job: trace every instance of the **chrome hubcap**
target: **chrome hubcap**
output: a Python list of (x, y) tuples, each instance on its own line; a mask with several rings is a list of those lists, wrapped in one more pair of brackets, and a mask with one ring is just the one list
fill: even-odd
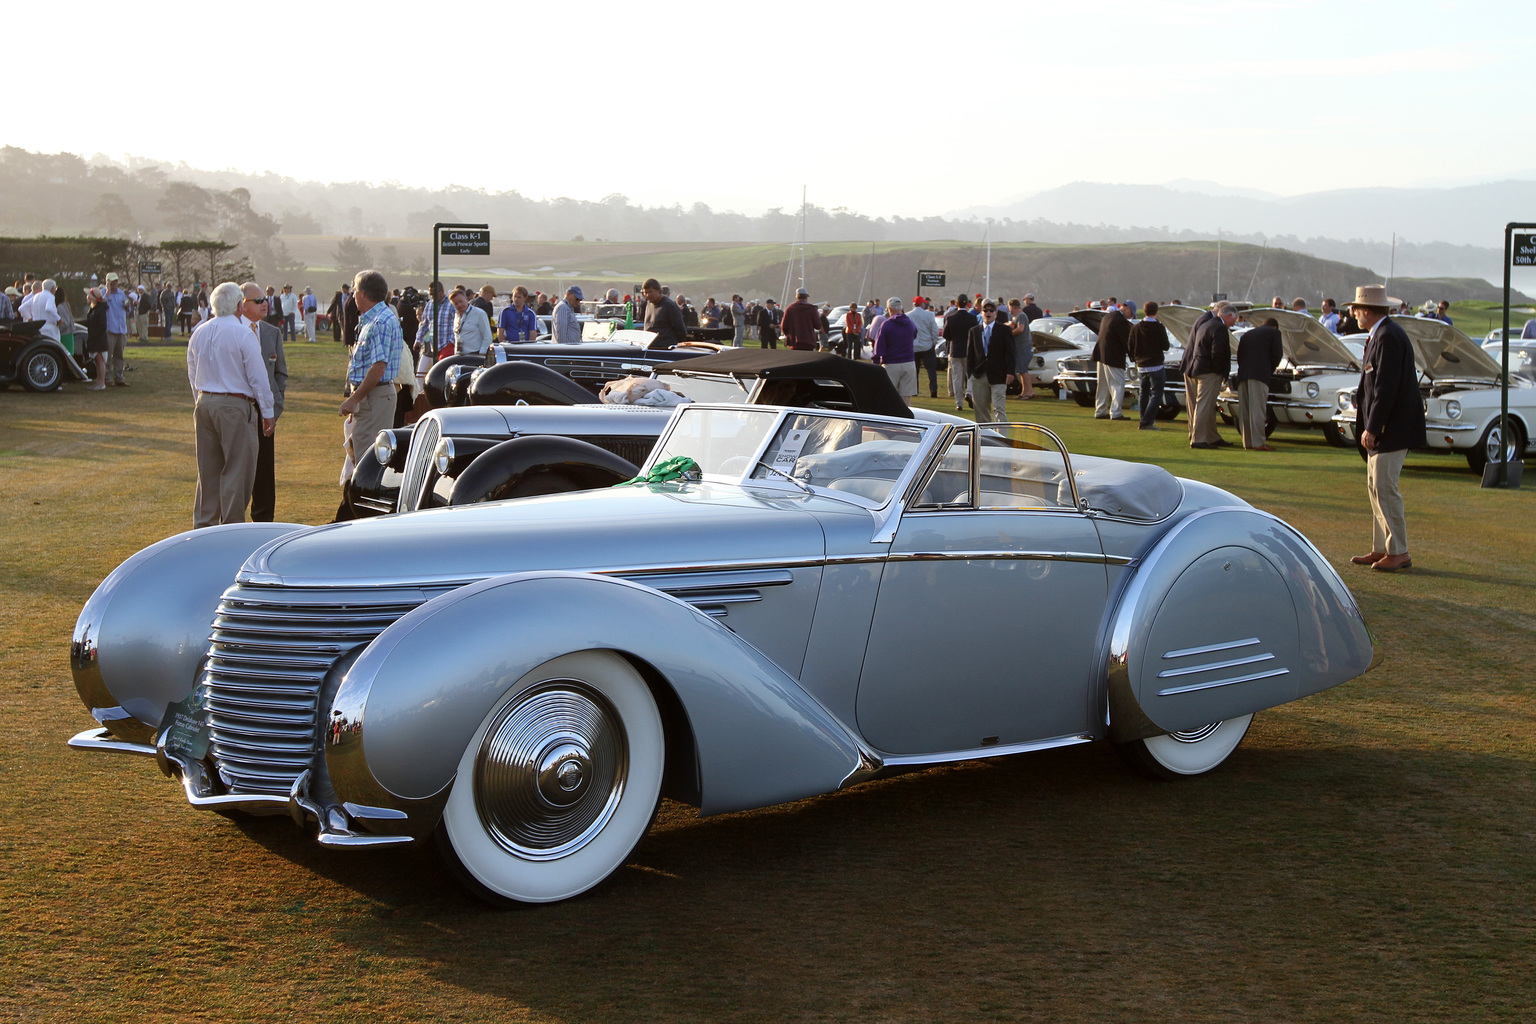
[(1214, 733), (1222, 722), (1214, 722), (1193, 730), (1178, 732), (1172, 732), (1168, 734), (1170, 738), (1182, 743), (1196, 743), (1207, 738)]
[(602, 830), (617, 806), (628, 771), (627, 745), (621, 719), (605, 697), (579, 680), (550, 680), (524, 693), (503, 708), (487, 731), (476, 760), (474, 786), (477, 811), (488, 833), (507, 851), (529, 859), (550, 859), (576, 852)]

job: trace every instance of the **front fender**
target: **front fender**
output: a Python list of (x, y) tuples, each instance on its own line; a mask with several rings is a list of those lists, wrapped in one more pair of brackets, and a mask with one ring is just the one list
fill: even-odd
[(131, 742), (149, 743), (169, 706), (182, 700), (195, 687), (198, 667), (207, 651), (210, 628), (221, 597), (249, 555), (268, 542), (304, 526), (284, 523), (243, 523), (206, 528), (178, 534), (143, 549), (122, 563), (102, 582), (80, 612), (74, 632), (69, 659), (77, 690), (87, 709), (114, 734)]
[(395, 622), (368, 646), (347, 673), (332, 706), (326, 742), (327, 768), (342, 800), (414, 810), (445, 795), (467, 742), (496, 701), (523, 675), (555, 657), (580, 650), (607, 649), (647, 666), (670, 687), (685, 713), (695, 741), (702, 815), (765, 806), (836, 790), (860, 764), (858, 745), (848, 729), (804, 692), (791, 676), (714, 620), (678, 599), (632, 582), (582, 573), (538, 572), (492, 578), (431, 600)]
[(1365, 672), (1372, 664), (1373, 645), (1356, 602), (1334, 569), (1302, 535), (1274, 516), (1255, 509), (1227, 506), (1203, 509), (1180, 521), (1143, 559), (1122, 593), (1111, 623), (1107, 673), (1111, 738), (1121, 741), (1184, 730), (1268, 708), (1335, 686)]

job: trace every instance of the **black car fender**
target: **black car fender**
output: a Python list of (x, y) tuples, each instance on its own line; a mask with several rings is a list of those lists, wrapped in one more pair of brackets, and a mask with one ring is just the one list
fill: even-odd
[(473, 380), (468, 392), (468, 405), (566, 405), (592, 403), (593, 398), (591, 391), (564, 375), (544, 365), (522, 360), (515, 360), (487, 368)]
[(497, 444), (476, 457), (455, 480), (449, 503), (456, 506), (503, 499), (590, 489), (611, 486), (637, 476), (638, 467), (621, 457), (588, 442), (557, 435), (534, 435), (514, 438)]

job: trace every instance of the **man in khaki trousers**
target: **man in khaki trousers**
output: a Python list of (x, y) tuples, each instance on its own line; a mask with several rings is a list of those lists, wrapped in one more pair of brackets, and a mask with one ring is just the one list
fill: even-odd
[(194, 528), (245, 521), (245, 510), (250, 501), (256, 468), (259, 432), (271, 434), (274, 420), (273, 398), (257, 337), (238, 315), (243, 296), (238, 285), (227, 281), (215, 288), (210, 300), (213, 315), (192, 332), (187, 351), (188, 378), (195, 397), (194, 416), (198, 476), (194, 512)]

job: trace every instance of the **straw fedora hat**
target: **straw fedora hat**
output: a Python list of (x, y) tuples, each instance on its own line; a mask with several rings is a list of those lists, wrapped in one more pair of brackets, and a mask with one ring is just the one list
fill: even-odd
[(1387, 296), (1384, 285), (1365, 285), (1357, 286), (1355, 299), (1348, 305), (1382, 309), (1394, 309), (1401, 305), (1401, 300)]

